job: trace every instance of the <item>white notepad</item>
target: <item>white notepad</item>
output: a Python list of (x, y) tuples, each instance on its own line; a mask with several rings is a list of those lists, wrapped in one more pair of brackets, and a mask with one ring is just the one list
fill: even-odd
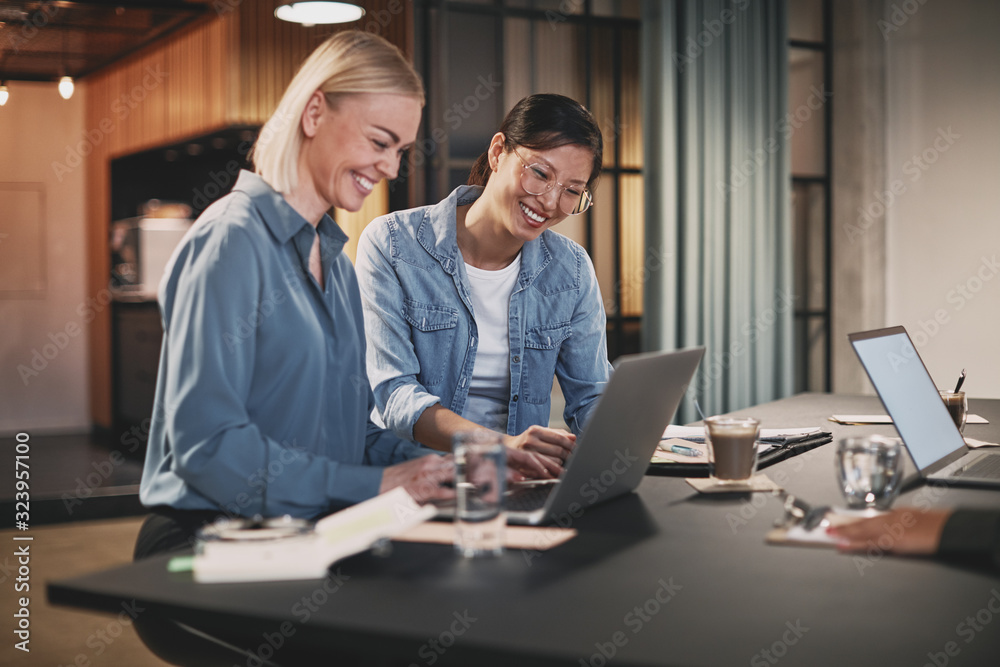
[(331, 515), (317, 522), (312, 532), (291, 537), (251, 542), (223, 540), (202, 542), (193, 562), (194, 580), (200, 583), (220, 583), (314, 579), (324, 578), (330, 566), (340, 559), (367, 550), (377, 541), (403, 532), (433, 517), (436, 511), (432, 505), (419, 506), (403, 488), (399, 487), (391, 491)]

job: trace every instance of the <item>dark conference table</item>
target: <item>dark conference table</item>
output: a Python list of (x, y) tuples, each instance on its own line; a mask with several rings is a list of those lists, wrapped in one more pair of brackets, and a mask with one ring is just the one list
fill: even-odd
[[(327, 581), (197, 585), (188, 573), (168, 574), (164, 557), (48, 585), (51, 602), (116, 613), (132, 600), (251, 652), (230, 664), (253, 666), (259, 656), (284, 665), (335, 664), (342, 653), (364, 656), (363, 663), (386, 665), (653, 665), (934, 665), (1000, 665), (1000, 573), (948, 565), (928, 559), (839, 554), (833, 549), (767, 545), (764, 536), (783, 513), (781, 498), (767, 494), (700, 496), (683, 479), (647, 475), (636, 493), (594, 508), (573, 522), (580, 534), (559, 547), (545, 552), (510, 550), (502, 558), (466, 561), (445, 545), (396, 543), (388, 557), (366, 553), (338, 563)], [(734, 413), (760, 417), (763, 427), (821, 426), (838, 437), (871, 432), (895, 434), (892, 426), (839, 426), (826, 420), (832, 414), (885, 413), (876, 397), (805, 394)], [(767, 468), (764, 472), (810, 503), (843, 505), (834, 473), (834, 444), (828, 444)], [(1000, 507), (1000, 491), (918, 486), (905, 491), (894, 506), (941, 506)], [(971, 400), (969, 409), (991, 421), (990, 425), (967, 425), (966, 436), (1000, 442), (1000, 400)]]

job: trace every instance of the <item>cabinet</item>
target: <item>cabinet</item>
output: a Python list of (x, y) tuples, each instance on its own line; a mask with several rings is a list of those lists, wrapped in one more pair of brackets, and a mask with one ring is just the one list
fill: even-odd
[[(112, 302), (112, 388), (114, 431), (122, 452), (139, 457), (144, 455), (150, 426), (163, 331), (157, 302), (148, 300), (136, 301), (117, 300)], [(137, 447), (133, 436), (137, 437), (140, 443)]]

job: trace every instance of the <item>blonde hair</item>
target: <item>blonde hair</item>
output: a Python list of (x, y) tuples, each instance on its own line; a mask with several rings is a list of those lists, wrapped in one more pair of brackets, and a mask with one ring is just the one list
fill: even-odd
[(353, 30), (336, 33), (319, 46), (303, 63), (286, 90), (277, 109), (262, 129), (251, 153), (256, 173), (278, 192), (288, 193), (298, 184), (297, 163), (304, 136), (301, 126), (301, 117), (308, 101), (317, 90), (323, 91), (331, 108), (344, 95), (371, 93), (399, 94), (417, 98), (423, 107), (425, 100), (423, 87), (420, 77), (398, 48), (379, 36), (364, 31)]

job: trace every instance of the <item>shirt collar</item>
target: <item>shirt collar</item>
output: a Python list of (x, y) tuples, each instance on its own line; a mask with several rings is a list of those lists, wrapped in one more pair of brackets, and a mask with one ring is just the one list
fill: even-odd
[[(427, 252), (437, 260), (448, 274), (453, 275), (461, 262), (460, 254), (457, 244), (457, 207), (473, 203), (481, 196), (484, 190), (483, 186), (463, 185), (458, 187), (446, 198), (437, 204), (429, 207), (417, 232), (417, 239)], [(550, 230), (546, 230), (537, 238), (524, 244), (521, 253), (521, 276), (528, 281), (532, 281), (548, 262), (551, 256), (545, 238)]]
[[(249, 197), (273, 236), (281, 243), (286, 243), (307, 226), (311, 227), (311, 223), (303, 217), (275, 190), (257, 174), (244, 170), (240, 172), (234, 191), (243, 192)], [(318, 233), (329, 240), (332, 252), (340, 252), (349, 238), (328, 214), (324, 214), (317, 227)]]

